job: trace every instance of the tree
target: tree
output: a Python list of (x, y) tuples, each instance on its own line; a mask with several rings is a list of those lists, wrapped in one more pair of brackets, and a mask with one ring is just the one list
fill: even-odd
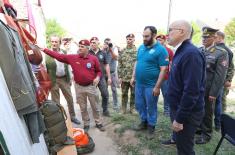
[(225, 26), (225, 30), (224, 31), (226, 35), (226, 43), (231, 46), (235, 46), (235, 18), (234, 18)]
[(50, 46), (50, 44), (49, 37), (54, 34), (60, 36), (58, 37), (63, 37), (65, 36), (67, 32), (66, 31), (55, 19), (48, 19), (46, 22), (46, 32), (47, 42), (47, 46), (51, 47)]
[(202, 35), (200, 27), (199, 28), (198, 24), (195, 23), (197, 22), (191, 22), (194, 32), (193, 33), (192, 42), (196, 45), (200, 45), (201, 43), (201, 35)]

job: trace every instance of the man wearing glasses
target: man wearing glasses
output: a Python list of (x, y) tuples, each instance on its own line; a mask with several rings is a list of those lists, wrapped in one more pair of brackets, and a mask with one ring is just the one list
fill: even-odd
[(228, 67), (228, 54), (226, 50), (214, 44), (215, 40), (215, 33), (219, 30), (208, 27), (203, 27), (202, 32), (203, 30), (202, 41), (205, 48), (204, 52), (206, 59), (206, 75), (205, 106), (205, 115), (202, 122), (201, 127), (202, 130), (200, 134), (202, 135), (196, 140), (196, 144), (204, 144), (210, 141), (212, 135), (213, 127), (212, 129), (213, 120), (213, 116), (216, 99), (220, 94), (221, 96), (221, 91), (222, 91), (226, 76)]
[(173, 133), (171, 139), (170, 139), (161, 143), (164, 145), (169, 145), (176, 144), (177, 148), (177, 155), (195, 155), (194, 148), (194, 137), (196, 129), (200, 124), (203, 117), (204, 111), (204, 101), (205, 79), (205, 70), (206, 64), (204, 55), (200, 52), (198, 48), (192, 44), (190, 39), (192, 32), (192, 27), (189, 22), (183, 20), (179, 20), (174, 22), (170, 25), (169, 32), (168, 44), (174, 47), (175, 53), (168, 82), (167, 100), (170, 106), (170, 115), (172, 123), (172, 127)]
[(153, 26), (148, 26), (144, 28), (143, 37), (143, 44), (139, 48), (137, 54), (137, 58), (133, 72), (131, 83), (133, 87), (135, 82), (135, 100), (136, 108), (140, 116), (141, 123), (139, 125), (135, 130), (148, 130), (147, 138), (150, 139), (154, 138), (155, 126), (157, 122), (157, 107), (158, 97), (160, 93), (161, 84), (162, 84), (169, 61), (168, 54), (166, 50), (160, 43), (155, 40), (157, 32), (157, 29)]
[(96, 56), (97, 57), (99, 61), (101, 66), (102, 76), (98, 85), (98, 87), (101, 93), (102, 99), (102, 101), (103, 115), (109, 117), (110, 115), (108, 109), (109, 96), (108, 89), (105, 77), (105, 72), (107, 75), (108, 80), (108, 85), (112, 84), (111, 83), (111, 78), (110, 69), (106, 53), (100, 50), (99, 45), (99, 39), (96, 37), (92, 37), (90, 40), (91, 45), (91, 49), (90, 49), (89, 53)]

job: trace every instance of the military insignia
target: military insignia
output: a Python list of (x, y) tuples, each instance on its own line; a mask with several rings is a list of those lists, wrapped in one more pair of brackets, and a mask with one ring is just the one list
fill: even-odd
[(156, 50), (152, 49), (149, 51), (149, 54), (153, 54), (155, 51)]
[(86, 66), (89, 70), (91, 67), (91, 63), (87, 63)]
[(222, 64), (225, 68), (228, 64), (227, 60), (223, 60), (221, 63), (221, 66)]
[(84, 45), (85, 43), (85, 41), (80, 42)]
[(99, 58), (102, 59), (103, 59), (103, 55), (99, 55)]

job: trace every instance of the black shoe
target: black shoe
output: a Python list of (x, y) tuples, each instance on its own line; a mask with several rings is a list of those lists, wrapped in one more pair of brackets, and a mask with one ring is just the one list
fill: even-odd
[(220, 128), (221, 130), (220, 126), (215, 126), (215, 130), (218, 132), (220, 132)]
[(91, 128), (90, 127), (89, 125), (85, 125), (87, 126), (83, 126), (85, 127), (83, 128), (85, 132), (89, 132), (87, 131)]
[(176, 145), (176, 142), (172, 139), (171, 139), (161, 142), (161, 144), (167, 146)]
[(209, 142), (211, 138), (203, 134), (195, 140), (195, 143), (198, 144), (205, 144)]
[(110, 117), (110, 115), (109, 111), (105, 111), (104, 113), (103, 111), (103, 116), (108, 117)]
[(146, 130), (148, 126), (147, 127), (147, 122), (141, 122), (138, 126), (134, 127), (134, 130), (139, 131)]
[(96, 126), (100, 131), (104, 132), (105, 130), (104, 126), (101, 124), (96, 124)]
[(154, 139), (155, 135), (155, 126), (148, 125), (148, 130), (147, 137), (149, 140)]
[(71, 122), (76, 123), (74, 124), (80, 125), (82, 123), (77, 119), (75, 118), (77, 117), (71, 117)]
[(202, 134), (202, 130), (201, 129), (197, 129), (195, 133), (197, 135), (201, 135)]

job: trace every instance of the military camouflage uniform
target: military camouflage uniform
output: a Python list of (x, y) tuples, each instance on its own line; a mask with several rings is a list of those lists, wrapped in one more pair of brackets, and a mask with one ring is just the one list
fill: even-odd
[(134, 65), (136, 61), (136, 56), (137, 50), (135, 46), (131, 47), (133, 48), (129, 48), (127, 47), (122, 50), (120, 54), (118, 62), (119, 62), (118, 72), (119, 78), (123, 79), (122, 80), (122, 86), (121, 84), (122, 93), (122, 109), (123, 113), (126, 113), (127, 107), (128, 97), (128, 93), (129, 89), (131, 90), (130, 101), (130, 112), (132, 113), (134, 109), (134, 98), (135, 100), (134, 93), (134, 89), (130, 84), (130, 83), (132, 76)]
[(212, 130), (213, 116), (215, 103), (211, 103), (209, 100), (209, 96), (217, 97), (223, 87), (228, 67), (228, 55), (226, 51), (222, 48), (218, 46), (213, 46), (208, 48), (204, 51), (204, 52), (206, 59), (206, 77), (205, 106), (205, 115), (203, 119), (202, 126), (203, 131), (207, 133), (206, 135), (208, 135), (208, 139), (212, 138), (211, 137)]

